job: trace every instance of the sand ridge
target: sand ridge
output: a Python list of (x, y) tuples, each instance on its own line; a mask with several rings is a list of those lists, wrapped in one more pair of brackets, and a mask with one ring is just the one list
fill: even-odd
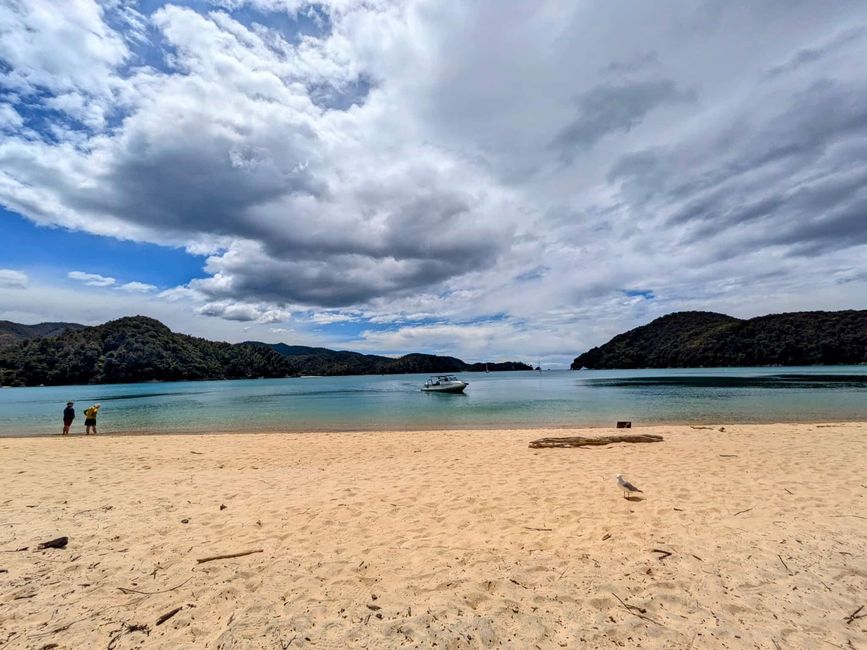
[[(634, 430), (662, 434), (665, 442), (584, 449), (528, 449), (529, 440), (570, 431), (460, 431), (0, 439), (0, 571), (0, 648), (175, 648), (396, 648), (609, 648), (803, 648), (822, 647), (867, 648), (867, 619), (844, 620), (867, 600), (867, 423), (828, 425), (740, 425), (706, 428), (663, 426)], [(613, 480), (620, 471), (644, 490), (643, 500), (625, 501)], [(71, 538), (66, 549), (34, 550), (36, 543), (61, 535)], [(198, 564), (197, 558), (260, 548), (262, 553)], [(614, 432), (595, 428), (575, 435), (601, 435)], [(158, 627), (158, 617), (181, 608)]]

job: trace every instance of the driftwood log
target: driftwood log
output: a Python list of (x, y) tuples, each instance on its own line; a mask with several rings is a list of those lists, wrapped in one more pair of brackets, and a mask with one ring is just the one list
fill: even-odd
[(530, 448), (566, 448), (590, 446), (599, 446), (617, 443), (644, 443), (659, 442), (663, 441), (663, 437), (659, 435), (647, 434), (633, 434), (631, 435), (615, 435), (595, 437), (591, 438), (578, 436), (571, 437), (551, 438), (544, 438), (532, 441), (528, 444)]
[(47, 541), (39, 544), (37, 548), (40, 550), (44, 549), (53, 548), (65, 548), (68, 542), (68, 537), (65, 536)]

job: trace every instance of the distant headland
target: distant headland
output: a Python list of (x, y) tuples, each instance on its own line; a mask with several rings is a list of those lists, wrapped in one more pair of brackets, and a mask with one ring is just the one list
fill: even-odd
[(795, 312), (769, 315), (743, 320), (719, 313), (695, 311), (671, 313), (647, 324), (616, 336), (602, 346), (595, 347), (576, 358), (571, 365), (572, 370), (585, 368), (592, 369), (715, 367), (830, 365), (867, 363), (867, 310)]

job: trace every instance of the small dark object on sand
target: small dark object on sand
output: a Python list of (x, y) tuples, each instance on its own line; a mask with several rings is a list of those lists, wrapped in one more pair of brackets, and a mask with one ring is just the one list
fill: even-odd
[(162, 624), (171, 618), (183, 609), (183, 606), (177, 607), (167, 612), (159, 617), (156, 622), (156, 627)]
[(53, 548), (65, 548), (68, 542), (68, 537), (65, 536), (47, 541), (39, 544), (37, 548), (40, 550), (44, 549)]
[(616, 428), (631, 428), (632, 425), (631, 421), (617, 421), (616, 426)]

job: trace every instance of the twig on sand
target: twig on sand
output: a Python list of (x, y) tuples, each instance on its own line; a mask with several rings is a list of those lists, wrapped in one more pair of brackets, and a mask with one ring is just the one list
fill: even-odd
[(729, 458), (737, 458), (738, 456), (734, 454), (719, 454), (720, 457)]
[(72, 621), (45, 632), (39, 633), (31, 636), (31, 638), (35, 638), (47, 636), (68, 630), (74, 624), (88, 620), (102, 613), (105, 610), (99, 610), (89, 615)]
[(519, 586), (525, 589), (529, 589), (529, 588), (513, 578), (508, 579), (514, 584)]
[(159, 617), (156, 622), (156, 627), (162, 624), (174, 616), (183, 609), (183, 606), (179, 606), (167, 612)]
[(843, 619), (846, 621), (847, 625), (852, 623), (855, 620), (863, 618), (867, 615), (867, 613), (863, 614), (859, 616), (858, 614), (864, 609), (864, 605), (860, 605), (854, 612)]
[(526, 527), (525, 525), (524, 529), (534, 531), (539, 531), (546, 532), (554, 530), (550, 528), (546, 528)]
[(130, 588), (118, 587), (119, 590), (126, 594), (135, 593), (133, 594), (150, 595), (165, 593), (175, 590), (181, 587), (193, 579), (191, 577), (179, 584), (171, 588), (163, 590), (157, 591), (142, 591)]
[(115, 609), (119, 607), (128, 607), (129, 605), (137, 603), (144, 599), (137, 599), (130, 602), (99, 609), (84, 617), (74, 620), (62, 625), (46, 631), (29, 636), (32, 638), (37, 638), (47, 636), (68, 630), (72, 626), (77, 623), (89, 620), (103, 614), (107, 611)]
[(867, 519), (867, 517), (858, 515), (850, 514), (843, 514), (841, 515), (831, 515), (831, 517), (836, 518), (841, 518), (850, 517), (862, 519)]
[(670, 556), (674, 554), (673, 553), (665, 550), (659, 549), (653, 549), (652, 552), (659, 553), (661, 554), (659, 558), (658, 558), (660, 561), (665, 559)]
[(792, 572), (783, 559), (779, 553), (778, 556), (778, 557), (780, 561), (785, 568), (790, 574)]
[(647, 609), (642, 608), (625, 603), (618, 595), (613, 592), (610, 593), (620, 602), (627, 611), (635, 616), (653, 623), (662, 627), (666, 627), (665, 626), (653, 619), (645, 615)]
[(843, 650), (847, 650), (847, 648), (846, 647), (829, 641), (825, 639), (820, 639), (821, 641), (835, 647), (840, 648)]
[(80, 515), (92, 512), (101, 511), (105, 511), (105, 512), (109, 511), (113, 509), (112, 505), (101, 506), (101, 507), (84, 510), (78, 512), (73, 515), (73, 519), (74, 518)]
[(227, 559), (245, 556), (247, 555), (264, 552), (264, 549), (255, 549), (251, 550), (228, 554), (220, 555), (197, 559), (197, 563), (201, 564), (206, 562), (223, 559)]
[(134, 632), (145, 632), (148, 637), (150, 631), (148, 626), (144, 624), (126, 624), (123, 628), (116, 633), (109, 641), (107, 648), (107, 650), (112, 650), (123, 635)]
[(747, 509), (739, 511), (733, 514), (733, 516), (737, 516), (741, 514), (743, 514), (750, 511), (754, 509), (754, 507), (752, 507)]

